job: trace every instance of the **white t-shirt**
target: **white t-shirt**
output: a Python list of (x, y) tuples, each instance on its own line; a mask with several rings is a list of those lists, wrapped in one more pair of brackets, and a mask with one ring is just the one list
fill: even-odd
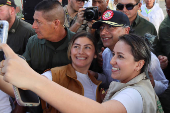
[(160, 8), (158, 3), (155, 3), (153, 7), (151, 9), (147, 9), (146, 4), (142, 5), (141, 8), (141, 14), (146, 17), (148, 17), (150, 22), (154, 25), (158, 33), (158, 30), (161, 23), (164, 19), (164, 14), (162, 9)]
[(12, 110), (9, 99), (9, 95), (8, 95), (2, 91), (0, 89), (0, 113), (10, 113)]
[[(77, 76), (77, 80), (81, 83), (84, 89), (84, 96), (91, 99), (96, 101), (96, 93), (97, 85), (92, 82), (88, 76), (88, 74), (83, 74), (79, 72), (75, 71)], [(48, 71), (42, 74), (43, 75), (49, 79), (50, 80), (52, 80), (52, 75), (51, 71)]]
[(76, 70), (77, 80), (83, 85), (84, 91), (84, 96), (96, 101), (96, 93), (97, 85), (94, 84), (90, 79), (88, 75), (89, 74), (83, 74), (77, 71)]
[(116, 100), (123, 104), (127, 111), (127, 113), (142, 113), (143, 109), (143, 104), (142, 97), (138, 91), (136, 89), (132, 88), (128, 88), (122, 91), (110, 100)]

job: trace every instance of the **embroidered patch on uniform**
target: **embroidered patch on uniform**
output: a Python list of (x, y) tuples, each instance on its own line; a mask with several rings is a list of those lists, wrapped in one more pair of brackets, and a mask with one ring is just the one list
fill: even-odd
[(111, 10), (107, 10), (106, 13), (105, 11), (102, 17), (103, 20), (108, 20), (112, 18), (114, 14), (115, 13)]

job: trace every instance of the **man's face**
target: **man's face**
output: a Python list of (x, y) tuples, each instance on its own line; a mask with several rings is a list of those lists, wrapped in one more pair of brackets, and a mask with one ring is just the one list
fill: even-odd
[(146, 7), (148, 8), (152, 8), (154, 4), (155, 0), (144, 0), (145, 4), (146, 2)]
[(10, 22), (11, 18), (10, 11), (11, 11), (11, 7), (6, 5), (2, 5), (4, 6), (0, 6), (0, 20), (5, 20), (9, 22)]
[(92, 6), (97, 6), (99, 10), (103, 15), (104, 11), (106, 11), (108, 4), (108, 0), (92, 0)]
[(44, 39), (49, 40), (49, 38), (53, 36), (56, 31), (55, 31), (54, 27), (55, 25), (53, 21), (51, 22), (47, 21), (43, 16), (43, 12), (41, 11), (35, 11), (33, 18), (34, 18), (34, 22), (32, 26), (36, 33), (39, 39)]
[(166, 0), (166, 8), (168, 16), (170, 17), (170, 0)]
[[(70, 3), (71, 8), (77, 12), (80, 8), (83, 8), (84, 4), (85, 1), (83, 0), (70, 0), (69, 5)], [(69, 10), (69, 9), (68, 8), (68, 10)]]
[(113, 50), (114, 47), (117, 42), (119, 37), (122, 35), (129, 33), (128, 29), (127, 31), (128, 28), (118, 27), (114, 27), (107, 24), (102, 24), (100, 27), (100, 36), (104, 46), (110, 48), (108, 49)]
[[(127, 15), (130, 21), (134, 21), (137, 15), (137, 11), (140, 9), (141, 5), (141, 3), (136, 4), (138, 3), (134, 0), (118, 0), (118, 4), (124, 5), (124, 7), (123, 9), (120, 9), (122, 10), (116, 9), (122, 12)], [(130, 4), (134, 5), (133, 9), (129, 10), (125, 7), (125, 5), (128, 5), (126, 4)]]

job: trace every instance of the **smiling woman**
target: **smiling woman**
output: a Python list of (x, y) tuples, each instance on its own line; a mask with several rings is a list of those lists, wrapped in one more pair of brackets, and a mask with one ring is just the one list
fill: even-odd
[[(127, 35), (120, 37), (118, 42), (116, 44), (113, 50), (113, 56), (111, 61), (110, 62), (113, 68), (112, 69), (112, 78), (117, 79), (124, 83), (126, 83), (137, 76), (138, 75), (144, 72), (147, 76), (149, 78), (148, 72), (148, 68), (151, 58), (151, 54), (149, 50), (149, 48), (142, 40), (144, 39), (141, 39), (134, 35)], [(146, 46), (146, 50), (142, 48), (144, 47), (142, 46)], [(137, 42), (136, 43), (137, 37), (139, 42)]]
[(93, 58), (97, 58), (97, 53), (98, 55), (96, 47), (97, 46), (95, 38), (93, 38), (91, 34), (84, 32), (80, 32), (82, 33), (77, 33), (72, 39), (70, 42), (68, 49), (68, 56), (71, 61), (72, 59), (72, 64), (74, 68), (78, 70), (82, 73), (87, 73), (88, 70), (90, 66), (93, 59)]
[[(84, 31), (85, 32), (80, 32), (74, 35), (71, 40), (69, 44), (68, 51), (68, 56), (72, 63), (65, 66), (52, 68), (51, 70), (46, 72), (41, 75), (43, 75), (57, 83), (63, 86), (68, 89), (73, 91), (79, 94), (83, 95), (88, 98), (92, 99), (96, 101), (101, 102), (101, 100), (99, 96), (99, 86), (100, 82), (98, 81), (92, 76), (88, 73), (88, 71), (93, 59), (97, 57), (96, 43), (95, 38), (93, 38), (91, 34), (87, 33)], [(52, 106), (50, 106), (48, 110), (48, 107), (47, 109), (46, 102), (42, 100), (42, 105), (44, 112), (49, 111), (58, 111), (53, 108), (51, 109)]]

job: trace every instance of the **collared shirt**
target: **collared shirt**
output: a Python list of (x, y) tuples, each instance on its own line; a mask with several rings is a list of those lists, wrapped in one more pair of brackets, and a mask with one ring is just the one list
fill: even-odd
[[(78, 15), (76, 14), (72, 19), (68, 13), (67, 6), (66, 4), (63, 8), (65, 13), (65, 21), (64, 25), (68, 28), (70, 28), (76, 21)], [(88, 31), (88, 27), (87, 22), (86, 20), (83, 20), (83, 23), (77, 31), (78, 32), (83, 31), (81, 30)]]
[[(158, 95), (162, 93), (167, 89), (169, 81), (166, 78), (160, 66), (160, 63), (157, 57), (152, 53), (151, 54), (151, 63), (149, 71), (150, 72), (152, 73), (155, 83), (155, 88), (154, 86), (155, 91)], [(102, 85), (107, 88), (112, 81), (117, 81), (111, 77), (111, 73), (112, 65), (111, 66), (110, 62), (113, 56), (112, 51), (108, 48), (107, 48), (103, 51), (102, 55), (103, 61), (103, 74), (98, 74), (98, 80), (101, 80), (102, 81)]]
[(157, 36), (157, 32), (153, 24), (145, 19), (141, 17), (138, 15), (137, 16), (135, 20), (132, 24), (131, 26), (134, 31), (133, 33), (140, 36), (143, 36), (147, 33), (151, 33), (149, 34)]
[(67, 54), (68, 44), (70, 40), (74, 34), (75, 33), (71, 32), (68, 28), (67, 30), (66, 28), (67, 32), (66, 38), (63, 44), (61, 45), (56, 49), (55, 48), (52, 44), (48, 41), (44, 39), (39, 39), (38, 40), (37, 35), (32, 36), (29, 40), (27, 45), (25, 53), (23, 55), (28, 63), (36, 72), (41, 73), (42, 73), (47, 69), (55, 67), (60, 66), (66, 65), (70, 63), (70, 61), (67, 56)]
[[(14, 52), (20, 55), (21, 55), (25, 52), (26, 46), (27, 43), (29, 38), (35, 34), (35, 32), (32, 28), (32, 25), (16, 17), (14, 22), (8, 33), (8, 35), (7, 44), (11, 47)], [(0, 61), (4, 58), (2, 57), (4, 56), (0, 55)]]
[(142, 5), (141, 8), (141, 14), (146, 17), (148, 17), (150, 22), (154, 25), (158, 33), (158, 30), (161, 23), (164, 19), (164, 17), (163, 10), (160, 8), (158, 3), (155, 3), (153, 7), (151, 9), (147, 9), (146, 4)]

